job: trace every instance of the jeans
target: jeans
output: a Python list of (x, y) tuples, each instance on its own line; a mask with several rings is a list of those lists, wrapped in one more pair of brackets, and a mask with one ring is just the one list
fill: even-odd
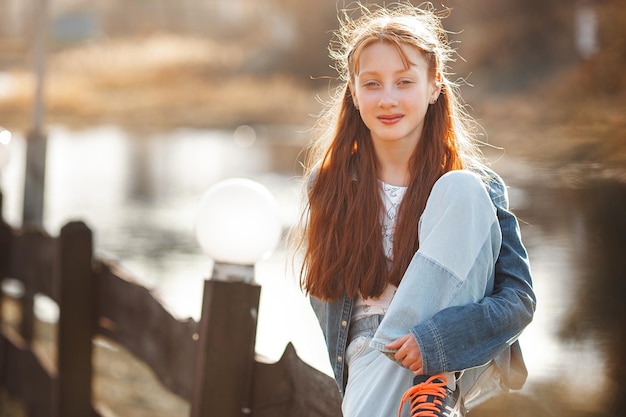
[[(428, 320), (437, 312), (447, 307), (477, 302), (493, 291), (495, 267), (501, 244), (501, 234), (495, 209), (486, 190), (478, 177), (467, 171), (451, 171), (440, 178), (434, 186), (419, 224), (419, 248), (409, 265), (386, 314), (372, 335), (366, 334), (351, 341), (346, 354), (348, 369), (348, 383), (344, 397), (344, 417), (374, 417), (396, 415), (404, 391), (410, 387), (412, 382), (412, 373), (389, 358), (393, 353), (386, 345), (410, 332), (420, 342), (417, 334), (411, 332), (412, 328)], [(489, 366), (475, 368), (468, 373), (467, 379), (474, 382)], [(360, 340), (368, 341), (367, 346), (358, 349), (352, 345)], [(462, 346), (449, 347), (445, 349), (462, 349)], [(469, 391), (470, 385), (463, 390)]]

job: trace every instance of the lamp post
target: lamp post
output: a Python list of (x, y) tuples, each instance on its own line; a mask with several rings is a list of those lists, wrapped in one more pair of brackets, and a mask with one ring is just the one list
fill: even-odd
[(27, 133), (26, 152), (26, 166), (24, 182), (23, 223), (40, 227), (43, 223), (45, 173), (46, 168), (47, 136), (44, 131), (44, 117), (45, 113), (44, 92), (44, 86), (46, 55), (46, 35), (48, 20), (48, 0), (38, 0), (34, 10), (35, 35), (33, 49), (33, 57), (35, 64), (34, 70), (36, 82), (34, 95), (32, 129)]
[(199, 337), (196, 353), (196, 362), (191, 412), (191, 417), (224, 417), (249, 416), (252, 412), (252, 396), (256, 330), (260, 288), (254, 281), (254, 264), (269, 256), (280, 240), (281, 228), (276, 201), (270, 192), (261, 184), (245, 179), (229, 179), (216, 184), (207, 191), (200, 202), (196, 224), (196, 238), (205, 253), (214, 260), (213, 275), (204, 282), (202, 313), (199, 325)]

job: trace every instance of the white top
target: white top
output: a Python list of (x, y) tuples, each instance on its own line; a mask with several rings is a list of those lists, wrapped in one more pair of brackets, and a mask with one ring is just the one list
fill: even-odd
[[(395, 230), (395, 225), (398, 209), (408, 187), (395, 186), (379, 181), (381, 188), (381, 194), (385, 208), (385, 212), (382, 219), (382, 242), (385, 255), (390, 264), (393, 254), (393, 238)], [(398, 287), (388, 283), (383, 293), (379, 298), (370, 298), (364, 299), (360, 294), (354, 305), (352, 316), (352, 320), (356, 320), (370, 315), (385, 314)]]

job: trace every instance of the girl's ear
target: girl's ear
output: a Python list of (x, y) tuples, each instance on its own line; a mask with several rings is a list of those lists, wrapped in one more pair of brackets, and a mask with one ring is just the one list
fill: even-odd
[(431, 96), (431, 101), (432, 103), (436, 102), (441, 92), (443, 85), (443, 81), (442, 76), (440, 72), (437, 72), (437, 76), (436, 74), (433, 84), (433, 86)]
[(357, 111), (359, 110), (358, 100), (353, 88), (351, 83), (347, 85), (352, 98), (353, 103)]

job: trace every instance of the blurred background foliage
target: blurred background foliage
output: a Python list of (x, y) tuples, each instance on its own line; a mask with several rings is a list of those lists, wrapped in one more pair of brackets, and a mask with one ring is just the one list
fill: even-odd
[[(355, 5), (344, 0), (334, 1), (304, 2), (297, 0), (184, 0), (175, 2), (163, 0), (48, 0), (50, 12), (49, 46), (54, 53), (64, 50), (107, 41), (167, 34), (211, 41), (217, 51), (206, 47), (204, 61), (207, 76), (214, 77), (219, 75), (207, 60), (227, 59), (222, 68), (225, 76), (283, 74), (296, 79), (299, 84), (318, 87), (327, 83), (326, 76), (334, 77), (327, 54), (327, 46), (332, 32), (337, 26), (337, 9)], [(570, 78), (561, 80), (581, 93), (604, 94), (622, 94), (626, 76), (621, 69), (626, 58), (626, 0), (573, 1), (569, 0), (498, 0), (449, 0), (433, 4), (440, 9), (451, 8), (451, 16), (444, 21), (463, 58), (458, 60), (452, 71), (465, 78), (470, 72), (490, 81), (479, 86), (494, 91), (512, 91), (533, 86), (566, 69), (575, 70), (581, 78)], [(37, 0), (0, 0), (3, 24), (0, 30), (0, 68), (7, 69), (28, 65), (29, 48), (34, 30), (31, 17)], [(576, 13), (583, 6), (593, 6), (598, 16), (599, 49), (591, 58), (582, 59), (576, 47)], [(128, 56), (129, 68), (138, 63), (137, 56)], [(558, 80), (549, 79), (553, 88)], [(185, 48), (183, 43), (173, 47)]]

